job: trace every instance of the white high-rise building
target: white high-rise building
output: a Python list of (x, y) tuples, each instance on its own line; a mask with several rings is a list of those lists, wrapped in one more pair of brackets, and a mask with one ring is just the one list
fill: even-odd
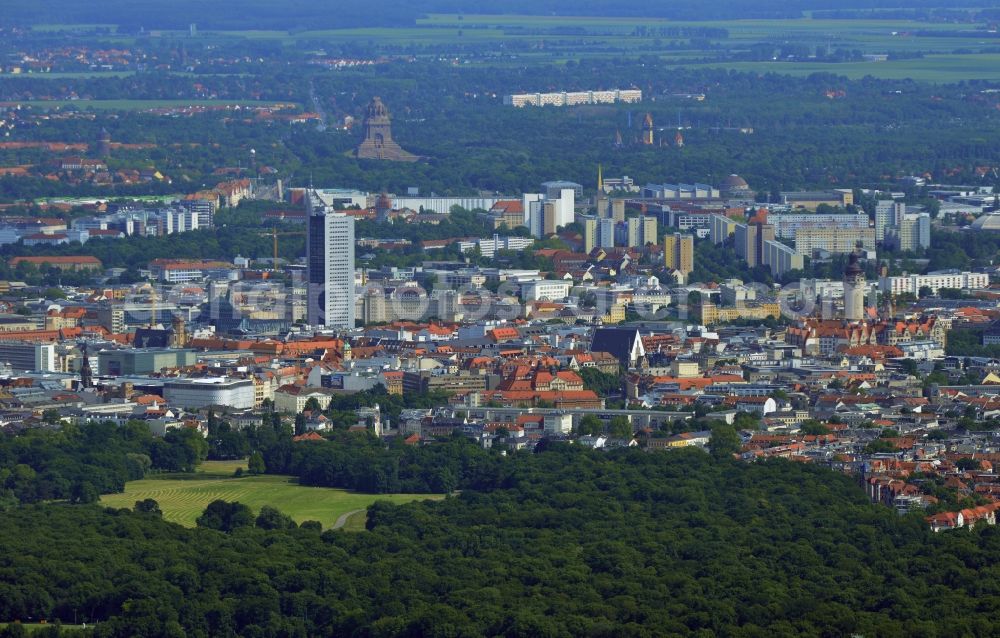
[(901, 251), (913, 251), (924, 248), (930, 248), (930, 234), (931, 222), (929, 213), (908, 214), (902, 219), (894, 230), (893, 237), (895, 246)]
[(160, 211), (156, 220), (157, 235), (162, 236), (184, 232), (188, 232), (199, 229), (199, 216), (198, 212), (183, 208), (171, 208)]
[(571, 188), (561, 188), (559, 198), (550, 197), (544, 194), (535, 194), (527, 193), (523, 195), (523, 203), (526, 216), (525, 220), (533, 236), (540, 237), (554, 233), (557, 228), (566, 226), (575, 220), (575, 191)]
[(875, 214), (875, 238), (877, 242), (885, 242), (887, 229), (894, 226), (899, 226), (905, 214), (906, 207), (905, 203), (892, 200), (881, 200), (877, 202)]
[(307, 291), (308, 297), (307, 321), (312, 325), (350, 329), (355, 328), (355, 294), (354, 257), (355, 249), (354, 218), (325, 205), (311, 190), (306, 197), (308, 213), (307, 251), (308, 279)]

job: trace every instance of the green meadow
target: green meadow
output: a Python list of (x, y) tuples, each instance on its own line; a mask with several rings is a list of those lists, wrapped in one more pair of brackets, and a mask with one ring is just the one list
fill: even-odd
[(243, 476), (237, 479), (233, 475), (237, 467), (245, 467), (245, 462), (220, 462), (206, 461), (195, 474), (180, 476), (166, 475), (127, 483), (124, 493), (105, 495), (100, 499), (103, 505), (119, 508), (132, 508), (137, 500), (153, 499), (158, 502), (165, 520), (192, 527), (209, 503), (218, 499), (243, 503), (256, 512), (263, 506), (271, 505), (300, 523), (307, 520), (319, 521), (325, 529), (333, 527), (341, 516), (347, 515), (345, 530), (364, 530), (365, 511), (374, 501), (388, 501), (399, 504), (416, 500), (441, 499), (441, 495), (407, 494), (363, 494), (340, 489), (300, 486), (293, 477), (273, 475)]

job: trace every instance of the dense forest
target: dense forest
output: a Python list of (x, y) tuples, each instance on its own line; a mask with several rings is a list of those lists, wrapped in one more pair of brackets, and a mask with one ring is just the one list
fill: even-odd
[[(191, 471), (207, 454), (208, 446), (200, 434), (190, 429), (172, 431), (162, 438), (154, 438), (144, 422), (129, 422), (121, 428), (110, 422), (93, 422), (80, 426), (60, 424), (57, 429), (36, 428), (17, 436), (0, 433), (0, 503), (7, 505), (17, 502), (26, 503), (62, 499), (80, 502), (94, 502), (101, 493), (122, 492), (126, 481), (141, 479), (150, 471)], [(43, 416), (53, 423), (59, 423), (59, 415), (53, 411)]]
[(490, 489), (502, 482), (502, 468), (499, 455), (489, 453), (465, 437), (457, 437), (445, 444), (422, 447), (406, 446), (400, 440), (387, 448), (379, 439), (340, 432), (334, 435), (335, 442), (304, 442), (292, 443), (286, 439), (276, 441), (272, 446), (261, 450), (268, 473), (296, 475), (304, 485), (346, 488), (367, 493), (449, 493), (456, 489)]
[(993, 583), (1000, 554), (1000, 534), (994, 526), (933, 535), (917, 516), (901, 517), (888, 508), (870, 505), (854, 481), (818, 467), (779, 460), (751, 465), (714, 459), (697, 450), (652, 454), (631, 450), (603, 453), (557, 444), (535, 454), (514, 453), (504, 482), (489, 491), (467, 491), (446, 500), (398, 506), (378, 503), (369, 511), (368, 532), (318, 531), (312, 526), (288, 530), (273, 511), (257, 521), (241, 507), (215, 503), (202, 519), (204, 526), (231, 530), (185, 529), (161, 521), (153, 503), (137, 504), (137, 511), (103, 511), (94, 506), (37, 505), (10, 509), (0, 521), (6, 552), (0, 572), (0, 618), (101, 621), (92, 631), (94, 636), (572, 636), (746, 636), (851, 635), (892, 636), (991, 635), (1000, 619), (1000, 598)]
[[(774, 197), (778, 191), (822, 187), (894, 187), (897, 176), (928, 173), (945, 182), (993, 185), (996, 177), (977, 173), (977, 167), (1000, 165), (1000, 155), (991, 141), (1000, 130), (1000, 113), (992, 83), (966, 82), (944, 87), (902, 80), (846, 79), (827, 72), (804, 77), (677, 67), (652, 56), (616, 60), (614, 86), (643, 88), (646, 98), (642, 104), (523, 109), (502, 106), (503, 93), (608, 88), (605, 60), (571, 60), (563, 64), (495, 64), (456, 66), (435, 61), (394, 61), (369, 68), (319, 74), (304, 70), (331, 125), (346, 116), (360, 118), (370, 97), (380, 94), (393, 115), (393, 137), (406, 149), (429, 159), (407, 164), (354, 159), (349, 153), (360, 141), (361, 131), (270, 123), (249, 115), (216, 112), (177, 118), (139, 112), (95, 113), (93, 118), (50, 118), (44, 126), (17, 128), (13, 140), (91, 142), (105, 126), (117, 142), (157, 144), (156, 149), (112, 153), (113, 166), (155, 166), (172, 178), (175, 192), (213, 186), (213, 168), (240, 165), (255, 147), (260, 162), (276, 169), (287, 185), (321, 185), (401, 192), (414, 185), (424, 193), (469, 194), (480, 190), (510, 194), (537, 191), (544, 180), (569, 179), (593, 188), (599, 162), (606, 176), (630, 175), (637, 183), (698, 182), (717, 184), (730, 173), (740, 173), (762, 197)], [(118, 97), (134, 88), (143, 97), (191, 97), (201, 90), (231, 96), (272, 95), (286, 95), (311, 110), (303, 95), (304, 76), (287, 69), (267, 71), (255, 80), (229, 76), (179, 77), (79, 78), (63, 80), (0, 79), (0, 94), (11, 100), (46, 89), (98, 97)], [(117, 193), (111, 188), (86, 184), (72, 186), (38, 178), (0, 177), (0, 198)], [(3, 162), (41, 164), (49, 161), (34, 148), (0, 151)], [(649, 111), (664, 145), (638, 145), (640, 121)], [(679, 126), (686, 141), (682, 149), (672, 143)], [(703, 102), (676, 96), (703, 93)], [(203, 145), (205, 139), (226, 140), (227, 144)]]

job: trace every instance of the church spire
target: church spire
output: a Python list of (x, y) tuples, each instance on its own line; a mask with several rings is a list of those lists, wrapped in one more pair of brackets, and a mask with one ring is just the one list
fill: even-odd
[(92, 379), (93, 373), (89, 361), (87, 349), (87, 344), (83, 343), (81, 348), (82, 352), (82, 359), (80, 372), (81, 378), (80, 380), (81, 388), (87, 388), (92, 386)]

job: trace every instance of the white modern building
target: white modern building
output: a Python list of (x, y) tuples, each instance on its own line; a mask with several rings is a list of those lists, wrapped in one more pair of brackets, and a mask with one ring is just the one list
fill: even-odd
[(504, 105), (517, 107), (534, 106), (569, 106), (587, 104), (634, 103), (642, 102), (642, 91), (638, 89), (612, 89), (607, 90), (568, 92), (532, 93), (505, 95), (503, 99)]
[(308, 282), (307, 289), (307, 320), (311, 325), (338, 328), (353, 329), (355, 325), (354, 218), (324, 204), (311, 190), (306, 196), (308, 219), (307, 247)]
[(869, 218), (865, 213), (851, 214), (799, 213), (773, 213), (768, 215), (768, 223), (774, 224), (776, 237), (784, 239), (795, 239), (796, 231), (802, 227), (827, 227), (856, 229), (869, 227)]
[(907, 212), (897, 226), (886, 228), (886, 241), (902, 251), (912, 251), (930, 247), (930, 215), (926, 213), (911, 214)]
[(764, 240), (762, 243), (762, 260), (764, 264), (770, 267), (772, 273), (776, 276), (782, 276), (787, 272), (793, 270), (802, 270), (804, 267), (804, 256), (792, 248), (776, 240)]
[(252, 409), (255, 404), (255, 386), (253, 380), (245, 379), (209, 378), (205, 379), (179, 379), (165, 383), (163, 387), (163, 396), (168, 404), (179, 408), (197, 409), (212, 406), (226, 406), (238, 409)]
[(156, 221), (157, 235), (161, 236), (184, 232), (189, 232), (200, 228), (200, 221), (199, 212), (182, 208), (171, 208), (169, 209), (164, 209), (156, 213)]
[(881, 200), (876, 203), (875, 218), (876, 241), (881, 242), (885, 241), (886, 235), (886, 229), (892, 226), (897, 226), (902, 219), (905, 213), (905, 203), (892, 200)]
[(962, 272), (956, 270), (952, 271), (938, 271), (929, 273), (925, 275), (909, 275), (886, 277), (881, 278), (879, 287), (881, 291), (893, 294), (901, 294), (905, 293), (918, 294), (921, 288), (926, 287), (931, 289), (933, 294), (937, 294), (940, 289), (945, 288), (964, 290), (984, 289), (989, 287), (989, 276), (983, 273)]
[(535, 238), (510, 236), (504, 237), (495, 236), (492, 238), (458, 242), (460, 251), (464, 253), (471, 252), (478, 247), (482, 256), (487, 258), (491, 258), (495, 256), (497, 250), (521, 251), (534, 244)]
[(810, 255), (815, 250), (821, 250), (833, 253), (850, 253), (857, 249), (858, 245), (867, 250), (874, 250), (876, 244), (874, 228), (842, 228), (822, 226), (799, 227), (795, 236), (795, 251), (801, 254)]
[(277, 412), (287, 414), (298, 414), (304, 411), (307, 402), (312, 398), (316, 399), (321, 409), (326, 409), (333, 398), (329, 392), (316, 388), (301, 388), (297, 386), (292, 386), (287, 388), (282, 388), (274, 392), (274, 407)]
[(533, 237), (542, 237), (555, 233), (557, 228), (566, 226), (575, 220), (575, 191), (571, 188), (562, 188), (557, 199), (544, 194), (527, 193), (523, 195), (523, 205), (526, 216), (525, 221)]
[(568, 434), (572, 432), (573, 418), (573, 414), (566, 412), (555, 412), (546, 414), (543, 418), (543, 428), (546, 433), (555, 434)]
[(876, 204), (875, 223), (875, 238), (877, 242), (883, 242), (889, 244), (902, 251), (912, 251), (930, 247), (931, 219), (927, 212), (907, 212), (905, 203), (893, 200), (881, 200)]
[(511, 198), (495, 197), (436, 197), (400, 196), (391, 198), (393, 209), (399, 210), (406, 209), (444, 214), (450, 213), (451, 209), (456, 206), (466, 210), (489, 210), (499, 201)]
[(711, 224), (711, 217), (717, 213), (704, 211), (673, 210), (668, 206), (666, 206), (665, 214), (666, 220), (666, 224), (683, 231), (688, 231), (692, 229), (703, 229), (710, 230)]
[(524, 301), (555, 300), (560, 300), (567, 297), (572, 286), (571, 282), (559, 280), (535, 280), (521, 283), (521, 296)]
[(0, 365), (8, 364), (14, 372), (58, 372), (55, 351), (55, 345), (50, 343), (34, 343), (18, 341), (0, 341)]
[(677, 184), (665, 183), (661, 184), (649, 183), (642, 189), (642, 196), (647, 198), (684, 200), (691, 199), (719, 199), (721, 195), (719, 189), (711, 185), (698, 183), (692, 184)]

